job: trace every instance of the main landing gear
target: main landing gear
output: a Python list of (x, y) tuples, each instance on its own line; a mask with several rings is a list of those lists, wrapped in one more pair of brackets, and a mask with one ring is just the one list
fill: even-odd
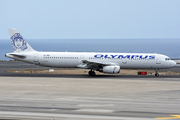
[(96, 75), (94, 71), (92, 71), (92, 68), (89, 72), (90, 77), (91, 76), (95, 76)]
[(156, 72), (155, 75), (157, 77), (159, 77), (158, 70), (156, 68), (155, 71)]

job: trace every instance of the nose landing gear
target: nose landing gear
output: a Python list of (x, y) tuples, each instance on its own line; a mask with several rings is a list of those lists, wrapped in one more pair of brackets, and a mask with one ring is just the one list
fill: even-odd
[(158, 70), (156, 68), (155, 71), (156, 72), (155, 75), (157, 77), (159, 77)]
[(91, 76), (95, 76), (96, 75), (94, 71), (92, 71), (92, 68), (89, 72), (90, 77)]

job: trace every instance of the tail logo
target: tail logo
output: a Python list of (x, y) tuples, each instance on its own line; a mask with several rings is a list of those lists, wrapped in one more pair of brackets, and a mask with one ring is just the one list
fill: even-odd
[(17, 49), (21, 49), (23, 51), (27, 49), (27, 43), (20, 34), (21, 33), (16, 33), (11, 37), (12, 47), (13, 45), (13, 50), (16, 51)]

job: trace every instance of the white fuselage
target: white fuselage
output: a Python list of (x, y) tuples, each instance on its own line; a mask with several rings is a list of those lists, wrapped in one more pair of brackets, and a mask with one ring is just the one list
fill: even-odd
[(35, 51), (37, 52), (22, 52), (18, 54), (23, 56), (24, 54), (25, 58), (20, 58), (15, 56), (9, 55), (12, 53), (7, 53), (6, 55), (7, 57), (19, 60), (26, 62), (48, 67), (67, 68), (80, 68), (93, 69), (91, 68), (83, 67), (83, 62), (81, 61), (85, 60), (92, 61), (96, 63), (112, 64), (117, 65), (121, 67), (121, 69), (160, 69), (171, 68), (175, 66), (176, 64), (175, 62), (169, 59), (169, 57), (161, 54), (138, 53), (98, 53), (78, 52), (39, 52)]

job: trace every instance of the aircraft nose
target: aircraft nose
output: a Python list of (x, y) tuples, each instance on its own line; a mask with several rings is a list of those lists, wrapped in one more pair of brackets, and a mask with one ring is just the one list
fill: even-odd
[(172, 61), (172, 66), (175, 67), (177, 65), (175, 61)]

